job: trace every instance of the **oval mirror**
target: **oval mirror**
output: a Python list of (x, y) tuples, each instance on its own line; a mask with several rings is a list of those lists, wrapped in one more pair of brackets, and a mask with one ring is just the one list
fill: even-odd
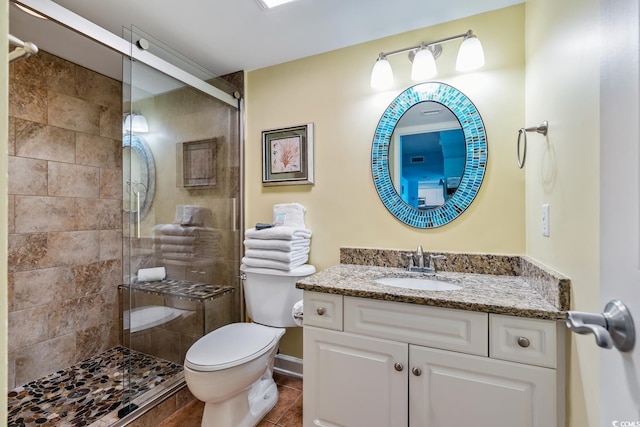
[(152, 153), (146, 142), (140, 137), (136, 135), (125, 135), (123, 138), (123, 209), (130, 214), (130, 221), (134, 222), (138, 220), (138, 214), (141, 219), (148, 213), (154, 197), (155, 189), (155, 166)]
[(479, 113), (471, 101), (457, 89), (442, 83), (431, 82), (417, 85), (406, 90), (396, 97), (382, 115), (375, 132), (372, 149), (372, 169), (374, 184), (385, 207), (400, 221), (417, 228), (434, 228), (444, 225), (458, 217), (471, 203), (477, 194), (486, 169), (487, 153), (486, 133)]

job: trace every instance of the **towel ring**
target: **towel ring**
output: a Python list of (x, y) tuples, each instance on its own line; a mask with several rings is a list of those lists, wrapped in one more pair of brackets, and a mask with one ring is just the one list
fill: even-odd
[[(517, 164), (520, 169), (522, 169), (525, 163), (527, 150), (527, 132), (536, 132), (546, 136), (548, 131), (548, 121), (545, 120), (540, 124), (538, 126), (526, 128), (520, 128), (518, 132), (517, 147)], [(522, 158), (521, 155), (521, 139), (524, 135), (524, 148), (522, 151)]]

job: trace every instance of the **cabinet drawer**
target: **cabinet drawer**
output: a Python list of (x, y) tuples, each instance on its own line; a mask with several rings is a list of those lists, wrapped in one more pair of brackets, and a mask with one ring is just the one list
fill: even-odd
[(304, 291), (303, 298), (303, 307), (304, 305), (303, 320), (305, 326), (313, 326), (340, 331), (343, 329), (343, 298), (341, 295)]
[(549, 320), (532, 319), (501, 315), (490, 314), (490, 357), (497, 359), (505, 360), (552, 368), (556, 368), (557, 362), (556, 334), (557, 322)]
[(344, 331), (351, 332), (381, 338), (447, 350), (458, 351), (483, 356), (488, 356), (488, 314), (479, 312), (431, 307), (412, 304), (374, 300), (351, 297), (344, 297)]

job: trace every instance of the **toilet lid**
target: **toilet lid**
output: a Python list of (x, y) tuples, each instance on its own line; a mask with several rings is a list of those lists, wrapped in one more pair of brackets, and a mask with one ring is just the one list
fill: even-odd
[(230, 368), (241, 364), (260, 356), (269, 350), (274, 340), (278, 340), (278, 329), (252, 323), (234, 323), (217, 329), (201, 338), (192, 345), (187, 352), (185, 359), (185, 366), (197, 371), (215, 371)]

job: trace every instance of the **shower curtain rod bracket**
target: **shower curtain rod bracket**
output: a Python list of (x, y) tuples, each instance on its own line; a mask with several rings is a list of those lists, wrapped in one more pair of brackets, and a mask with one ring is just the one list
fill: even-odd
[(10, 34), (8, 36), (8, 40), (11, 45), (17, 46), (13, 51), (9, 53), (9, 63), (19, 59), (27, 57), (38, 53), (38, 47), (34, 43), (30, 42), (24, 42), (18, 38)]

